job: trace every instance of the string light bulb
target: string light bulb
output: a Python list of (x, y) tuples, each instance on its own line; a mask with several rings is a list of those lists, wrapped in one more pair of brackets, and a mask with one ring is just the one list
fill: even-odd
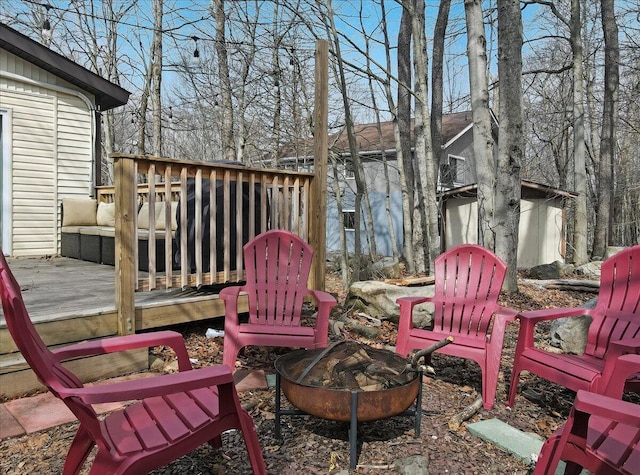
[(200, 54), (198, 47), (198, 43), (199, 37), (195, 36), (190, 37), (193, 39), (195, 44), (195, 48), (193, 53), (194, 61), (199, 62)]
[(52, 7), (53, 6), (48, 3), (43, 5), (46, 11), (45, 16), (45, 18), (42, 25), (42, 35), (44, 39), (49, 40), (51, 37), (51, 24), (49, 18), (49, 11)]
[(173, 119), (172, 106), (169, 106), (169, 112), (168, 117), (171, 121)]

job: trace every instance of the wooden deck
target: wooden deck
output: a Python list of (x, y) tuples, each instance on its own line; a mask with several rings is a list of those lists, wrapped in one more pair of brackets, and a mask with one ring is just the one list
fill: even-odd
[[(39, 258), (21, 258), (15, 259), (8, 257), (7, 261), (20, 285), (24, 301), (34, 323), (101, 314), (115, 311), (115, 270), (113, 266), (102, 265), (75, 259), (61, 257)], [(157, 290), (136, 293), (136, 308), (145, 309), (164, 304), (206, 299), (217, 298), (217, 293), (210, 289), (197, 290), (193, 289), (182, 290), (178, 289), (164, 290)], [(140, 329), (161, 326), (147, 321)], [(4, 319), (0, 323), (0, 328), (4, 328)]]
[[(46, 344), (55, 347), (78, 341), (118, 335), (117, 312), (115, 304), (115, 268), (74, 259), (59, 257), (47, 258), (8, 258), (8, 262), (21, 287), (25, 304), (36, 327)], [(224, 306), (218, 295), (216, 288), (181, 290), (177, 289), (148, 291), (136, 293), (135, 314), (135, 332), (224, 316)], [(0, 396), (15, 397), (41, 388), (14, 344), (2, 318), (0, 324)], [(91, 365), (77, 361), (67, 363), (85, 382), (147, 369), (148, 365), (148, 354), (145, 349), (115, 356), (96, 357)]]

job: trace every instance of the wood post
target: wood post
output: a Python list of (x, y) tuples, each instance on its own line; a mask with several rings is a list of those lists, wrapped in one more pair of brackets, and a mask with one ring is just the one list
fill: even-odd
[(116, 305), (118, 316), (118, 334), (123, 335), (135, 333), (135, 291), (137, 276), (137, 240), (136, 231), (137, 209), (137, 194), (136, 163), (134, 158), (114, 157), (114, 182), (117, 193), (115, 193), (115, 280)]
[(326, 237), (327, 176), (328, 172), (328, 44), (326, 40), (318, 40), (316, 44), (315, 63), (315, 99), (314, 122), (314, 172), (315, 176), (311, 186), (310, 201), (309, 242), (314, 250), (314, 256), (309, 284), (311, 288), (323, 290), (325, 283)]

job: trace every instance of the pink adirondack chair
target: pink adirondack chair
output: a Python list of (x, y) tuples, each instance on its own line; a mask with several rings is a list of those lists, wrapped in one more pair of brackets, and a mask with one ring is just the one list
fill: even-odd
[[(90, 474), (140, 474), (161, 467), (207, 443), (220, 448), (222, 432), (232, 428), (240, 429), (244, 437), (253, 473), (266, 474), (261, 450), (253, 420), (240, 404), (229, 367), (221, 366), (193, 370), (181, 335), (177, 332), (167, 331), (102, 339), (75, 344), (52, 351), (48, 349), (36, 331), (26, 310), (19, 287), (3, 255), (0, 251), (0, 288), (5, 321), (18, 348), (40, 381), (74, 413), (80, 423), (66, 458), (63, 471), (64, 475), (79, 473), (93, 447), (98, 446)], [(172, 347), (177, 355), (180, 372), (146, 379), (85, 387), (77, 376), (60, 363), (66, 359), (103, 354), (159, 345)], [(91, 405), (99, 403), (133, 401), (137, 401), (100, 419)]]
[[(397, 299), (400, 309), (396, 353), (406, 356), (411, 350), (425, 348), (450, 336), (454, 336), (454, 341), (438, 350), (441, 353), (474, 360), (479, 364), (482, 372), (482, 392), (483, 406), (490, 410), (494, 405), (505, 330), (507, 323), (515, 319), (516, 311), (499, 306), (497, 302), (506, 272), (506, 265), (492, 252), (478, 245), (464, 244), (455, 247), (438, 256), (435, 261), (435, 291), (433, 297), (406, 297)], [(431, 329), (414, 328), (412, 315), (414, 306), (428, 301), (434, 304), (433, 324)]]
[[(331, 310), (337, 303), (335, 298), (326, 292), (308, 289), (307, 284), (313, 256), (313, 249), (294, 233), (283, 230), (271, 230), (259, 235), (244, 246), (243, 251), (246, 274), (246, 285), (223, 288), (219, 295), (225, 304), (225, 310), (223, 362), (233, 369), (239, 352), (243, 347), (250, 345), (285, 347), (298, 347), (310, 349), (327, 347), (329, 315)], [(314, 326), (303, 325), (301, 319), (303, 302), (306, 296), (311, 296), (317, 304), (317, 317)], [(248, 295), (249, 309), (249, 323), (241, 323), (238, 314), (238, 297), (241, 291)]]
[(566, 424), (552, 435), (543, 445), (534, 470), (533, 475), (553, 475), (560, 460), (566, 461), (565, 474), (579, 474), (583, 468), (595, 474), (617, 474), (636, 475), (640, 473), (640, 405), (620, 400), (626, 379), (640, 371), (640, 355), (625, 355), (616, 360), (616, 369), (609, 386), (604, 391), (605, 395), (579, 390)]
[[(601, 266), (601, 282), (596, 306), (592, 309), (574, 308), (547, 309), (523, 312), (518, 315), (520, 326), (509, 392), (508, 406), (514, 406), (520, 372), (524, 370), (534, 373), (540, 377), (575, 391), (582, 389), (593, 392), (602, 393), (609, 383), (617, 357), (627, 353), (640, 353), (640, 244), (623, 250), (606, 260)], [(536, 347), (534, 341), (534, 328), (537, 323), (547, 320), (588, 314), (592, 320), (588, 331), (586, 348), (583, 355), (552, 353)], [(632, 378), (627, 383), (627, 390), (640, 392), (640, 378)]]

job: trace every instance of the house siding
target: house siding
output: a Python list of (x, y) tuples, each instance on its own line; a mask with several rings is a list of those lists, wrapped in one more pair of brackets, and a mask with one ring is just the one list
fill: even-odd
[[(89, 196), (91, 192), (92, 148), (92, 113), (85, 102), (77, 96), (27, 82), (31, 80), (77, 90), (59, 78), (4, 50), (0, 50), (0, 71), (11, 74), (0, 78), (0, 107), (11, 110), (12, 124), (12, 145), (11, 149), (12, 173), (12, 186), (11, 195), (3, 189), (2, 200), (11, 199), (11, 254), (16, 257), (57, 254), (59, 250), (60, 200), (67, 196)], [(25, 82), (14, 76), (25, 77)]]

